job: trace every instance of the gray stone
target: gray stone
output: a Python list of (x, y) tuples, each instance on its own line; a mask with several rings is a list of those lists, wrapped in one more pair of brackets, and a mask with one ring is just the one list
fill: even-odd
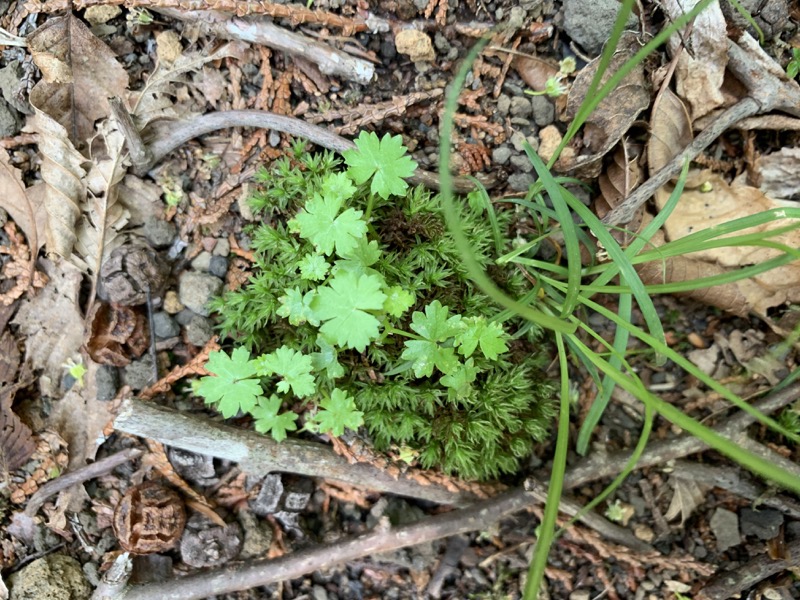
[(153, 324), (155, 336), (160, 339), (166, 339), (174, 337), (180, 334), (180, 327), (170, 315), (162, 311), (153, 314)]
[(211, 252), (205, 251), (201, 251), (191, 262), (191, 267), (198, 271), (208, 271), (212, 256)]
[(329, 597), (325, 588), (319, 585), (315, 585), (312, 589), (313, 600), (328, 600)]
[(515, 97), (511, 99), (510, 108), (510, 114), (514, 117), (528, 118), (532, 113), (532, 106), (529, 97)]
[(19, 94), (17, 93), (20, 88), (23, 74), (19, 61), (12, 61), (5, 67), (0, 70), (0, 91), (4, 99), (15, 109), (23, 114), (30, 114), (33, 112), (31, 107), (27, 101), (27, 94)]
[(420, 11), (424, 11), (426, 8), (428, 4), (428, 0), (414, 0), (415, 7), (416, 6), (419, 10)]
[(230, 243), (227, 239), (223, 238), (219, 238), (216, 243), (213, 249), (212, 254), (216, 256), (220, 256), (227, 257), (230, 253)]
[(191, 320), (197, 316), (193, 311), (184, 308), (174, 316), (175, 320), (183, 327), (187, 327)]
[(146, 218), (142, 230), (143, 234), (149, 243), (155, 248), (160, 249), (169, 247), (173, 242), (177, 233), (175, 225), (161, 218), (153, 217)]
[(5, 101), (0, 98), (0, 137), (10, 137), (16, 135), (20, 130), (22, 121), (19, 117), (19, 113)]
[(514, 191), (527, 191), (534, 182), (534, 177), (529, 173), (514, 173), (508, 177), (508, 186)]
[(763, 509), (757, 510), (745, 508), (740, 511), (740, 523), (742, 534), (755, 536), (763, 540), (770, 540), (777, 536), (784, 519), (783, 515), (780, 511), (772, 509)]
[(244, 542), (239, 557), (241, 560), (252, 558), (263, 558), (269, 550), (273, 540), (273, 533), (271, 528), (268, 523), (261, 521), (250, 511), (238, 511), (237, 517), (244, 532)]
[(526, 153), (525, 155), (515, 155), (511, 157), (510, 161), (512, 166), (521, 171), (525, 173), (529, 173), (533, 170), (533, 166), (528, 157)]
[(512, 152), (510, 148), (506, 145), (502, 145), (495, 148), (492, 152), (492, 159), (495, 164), (501, 165), (505, 165), (509, 160), (511, 156)]
[(124, 384), (129, 386), (134, 390), (140, 390), (155, 382), (155, 372), (153, 360), (151, 354), (147, 353), (141, 359), (133, 361), (123, 369), (123, 374), (122, 379)]
[(8, 581), (9, 585), (10, 600), (87, 600), (92, 593), (92, 589), (85, 577), (80, 564), (77, 560), (63, 554), (52, 554), (34, 561), (9, 577)]
[(555, 116), (555, 109), (553, 103), (545, 96), (535, 96), (531, 98), (532, 113), (535, 124), (540, 127), (546, 126), (554, 122)]
[(205, 345), (214, 335), (213, 327), (210, 321), (204, 317), (197, 315), (192, 315), (186, 326), (186, 335), (188, 343), (194, 346), (200, 347)]
[(96, 398), (101, 401), (109, 401), (113, 399), (117, 392), (119, 384), (119, 374), (117, 368), (110, 365), (102, 365), (97, 369), (96, 376)]
[(446, 37), (440, 32), (436, 32), (434, 38), (434, 45), (436, 49), (445, 54), (450, 48), (450, 44)]
[(515, 131), (512, 135), (510, 139), (512, 145), (517, 152), (524, 152), (524, 142), (528, 141), (523, 133), (519, 131)]
[(222, 288), (223, 284), (222, 280), (209, 274), (192, 271), (187, 271), (181, 274), (179, 282), (179, 299), (182, 304), (197, 314), (204, 316), (208, 316), (210, 312), (208, 305), (212, 298), (218, 295)]
[(217, 255), (211, 257), (208, 267), (208, 271), (213, 275), (220, 278), (220, 279), (224, 279), (228, 269), (228, 261), (226, 257), (222, 256), (215, 256)]
[[(616, 0), (594, 0), (590, 2), (583, 0), (563, 0), (564, 23), (563, 28), (569, 37), (591, 54), (599, 54), (612, 32), (614, 23), (621, 4)], [(632, 28), (636, 26), (636, 17), (631, 13), (625, 27)]]
[(729, 548), (738, 545), (741, 541), (741, 537), (739, 531), (738, 517), (734, 512), (721, 508), (717, 508), (709, 523), (711, 530), (715, 537), (717, 551), (724, 552)]
[(509, 96), (505, 94), (501, 94), (497, 101), (496, 109), (498, 114), (503, 117), (509, 114), (511, 102), (511, 100)]

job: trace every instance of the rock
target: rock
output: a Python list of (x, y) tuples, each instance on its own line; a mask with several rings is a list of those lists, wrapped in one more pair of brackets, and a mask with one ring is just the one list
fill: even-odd
[(21, 86), (21, 81), (23, 74), (19, 61), (11, 61), (4, 68), (0, 69), (0, 91), (8, 104), (22, 114), (30, 114), (33, 112), (31, 107), (27, 101), (27, 93), (20, 97), (17, 93)]
[(0, 137), (10, 137), (15, 135), (20, 131), (21, 125), (21, 121), (16, 110), (5, 101), (0, 98)]
[(533, 170), (533, 166), (530, 160), (527, 155), (516, 155), (511, 157), (510, 162), (512, 166), (521, 171), (527, 173), (531, 172)]
[(180, 543), (181, 557), (185, 563), (194, 567), (211, 567), (221, 565), (237, 557), (242, 547), (243, 537), (240, 525), (236, 523), (228, 524), (225, 528), (215, 525), (205, 517), (199, 514), (194, 514), (188, 521)]
[[(581, 46), (590, 54), (599, 54), (612, 32), (614, 23), (621, 4), (615, 0), (594, 0), (590, 3), (583, 0), (563, 0), (563, 6), (564, 22), (563, 29), (571, 39)], [(636, 26), (636, 17), (631, 13), (625, 26), (631, 28)]]
[(168, 448), (168, 459), (179, 475), (190, 482), (203, 486), (215, 485), (219, 480), (216, 473), (212, 457), (191, 452), (177, 448)]
[(230, 253), (230, 243), (227, 239), (223, 238), (219, 238), (216, 242), (212, 252), (213, 255), (227, 257)]
[(278, 509), (284, 489), (281, 475), (276, 473), (265, 475), (261, 483), (261, 488), (257, 496), (249, 502), (253, 512), (257, 515), (262, 517), (272, 514)]
[(512, 135), (510, 139), (512, 145), (516, 151), (521, 153), (524, 152), (524, 146), (525, 142), (531, 145), (534, 150), (537, 150), (539, 146), (539, 140), (534, 136), (530, 136), (526, 137), (521, 131), (515, 131)]
[(633, 530), (634, 535), (636, 538), (648, 543), (652, 542), (655, 538), (655, 533), (652, 528), (647, 525), (640, 523), (634, 525)]
[(191, 321), (194, 317), (198, 316), (192, 311), (186, 308), (184, 308), (174, 316), (176, 320), (182, 327), (186, 327)]
[(191, 266), (194, 270), (199, 271), (208, 271), (210, 264), (212, 256), (211, 252), (205, 251), (201, 251), (191, 262)]
[(102, 365), (97, 369), (96, 376), (96, 398), (101, 401), (111, 401), (115, 396), (119, 386), (119, 374), (117, 368), (110, 365)]
[(63, 554), (52, 554), (34, 561), (9, 577), (10, 600), (86, 600), (92, 595), (92, 589), (87, 581), (78, 561)]
[(209, 274), (191, 271), (187, 271), (181, 274), (179, 282), (179, 299), (182, 304), (197, 314), (203, 316), (207, 316), (211, 313), (207, 305), (212, 298), (218, 295), (222, 288), (223, 283), (220, 279)]
[(152, 216), (145, 219), (142, 231), (144, 236), (153, 247), (159, 249), (169, 247), (175, 238), (177, 233), (175, 225), (161, 218)]
[(783, 515), (780, 511), (772, 509), (765, 509), (755, 510), (746, 508), (741, 510), (740, 515), (740, 519), (741, 531), (743, 535), (752, 535), (764, 540), (770, 540), (777, 536), (784, 519)]
[(395, 44), (398, 52), (402, 54), (408, 55), (413, 62), (429, 62), (434, 60), (435, 56), (433, 45), (429, 36), (424, 32), (414, 29), (404, 29), (396, 34), (395, 39)]
[(180, 334), (180, 327), (168, 313), (160, 311), (153, 314), (153, 324), (155, 336), (161, 339), (166, 339), (174, 337)]
[(738, 518), (736, 514), (723, 508), (717, 508), (709, 523), (716, 540), (716, 547), (719, 552), (723, 552), (729, 548), (738, 545), (741, 541), (741, 537), (739, 531)]
[(94, 5), (88, 7), (85, 11), (84, 16), (87, 21), (93, 26), (104, 24), (121, 14), (122, 10), (119, 6)]
[(592, 593), (588, 590), (576, 590), (569, 595), (569, 600), (590, 600)]
[(194, 346), (201, 347), (205, 345), (214, 335), (213, 327), (210, 321), (204, 317), (197, 315), (193, 315), (186, 325), (186, 334), (188, 343)]
[(222, 256), (217, 256), (215, 255), (211, 257), (208, 267), (208, 271), (213, 275), (220, 278), (220, 279), (224, 279), (227, 273), (228, 267), (228, 259)]
[(265, 522), (259, 520), (249, 511), (244, 510), (238, 512), (238, 520), (242, 527), (244, 534), (244, 542), (239, 557), (243, 560), (264, 557), (268, 551), (273, 541), (273, 533), (271, 527)]
[(522, 192), (528, 190), (535, 180), (533, 176), (529, 173), (514, 173), (508, 177), (508, 186), (514, 191)]
[(540, 142), (539, 143), (538, 153), (542, 160), (546, 162), (552, 157), (562, 140), (562, 136), (556, 125), (550, 125), (543, 128), (539, 133)]
[(160, 63), (171, 64), (175, 62), (183, 53), (183, 49), (180, 40), (180, 35), (172, 30), (166, 30), (159, 33), (155, 36), (157, 46), (155, 50)]
[(124, 384), (129, 386), (134, 390), (140, 390), (155, 382), (155, 372), (152, 354), (147, 353), (141, 359), (133, 361), (123, 369), (122, 380)]
[(185, 308), (180, 302), (178, 295), (174, 290), (169, 290), (171, 291), (166, 292), (164, 299), (163, 304), (164, 311), (169, 314), (173, 315), (177, 314)]
[(509, 114), (510, 110), (511, 100), (509, 96), (505, 94), (501, 94), (498, 99), (496, 107), (497, 112), (500, 116), (504, 117)]
[(329, 597), (325, 588), (319, 585), (315, 585), (312, 589), (313, 600), (328, 600)]
[(544, 127), (553, 123), (555, 116), (555, 109), (553, 104), (546, 96), (535, 96), (531, 98), (532, 113), (535, 124), (540, 127)]
[(515, 117), (528, 118), (532, 113), (532, 106), (528, 97), (523, 97), (519, 96), (511, 99), (510, 108), (510, 112), (511, 116)]
[(494, 163), (500, 165), (504, 165), (508, 162), (510, 157), (512, 153), (511, 149), (506, 145), (502, 145), (495, 148), (492, 152), (492, 159)]

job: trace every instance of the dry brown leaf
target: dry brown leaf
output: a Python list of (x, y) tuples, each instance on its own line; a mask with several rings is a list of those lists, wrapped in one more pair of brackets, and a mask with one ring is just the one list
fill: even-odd
[(71, 261), (91, 274), (91, 303), (97, 284), (100, 268), (112, 251), (123, 244), (128, 237), (122, 233), (122, 228), (127, 224), (129, 214), (122, 204), (117, 201), (118, 186), (125, 173), (124, 136), (110, 121), (104, 121), (98, 128), (104, 142), (106, 156), (97, 157), (86, 178), (88, 188), (85, 203), (82, 207), (82, 215), (77, 224), (76, 231), (76, 243)]
[(8, 154), (5, 149), (0, 148), (0, 205), (11, 217), (26, 237), (30, 246), (38, 249), (44, 243), (45, 235), (45, 223), (46, 217), (42, 203), (37, 203), (38, 198), (29, 195), (22, 180), (21, 171), (10, 164)]
[(9, 331), (4, 331), (0, 336), (0, 387), (13, 382), (20, 365), (20, 353), (17, 342), (13, 335)]
[(86, 26), (70, 12), (64, 16), (51, 19), (26, 38), (34, 63), (41, 69), (43, 78), (31, 91), (30, 100), (32, 105), (48, 114), (67, 130), (69, 139), (76, 147), (92, 137), (95, 121), (111, 115), (108, 97), (121, 97), (128, 87), (128, 75), (116, 59), (114, 52), (105, 44), (92, 34)]
[(770, 197), (776, 199), (798, 199), (800, 195), (800, 148), (792, 147), (785, 147), (770, 154), (760, 156), (755, 163), (755, 169), (758, 175), (760, 190)]
[(539, 58), (526, 56), (518, 56), (514, 58), (512, 65), (523, 80), (532, 90), (541, 92), (546, 89), (548, 79), (556, 76), (559, 72), (559, 67)]
[(25, 356), (33, 368), (41, 370), (39, 381), (42, 394), (54, 398), (61, 397), (60, 381), (64, 371), (64, 365), (76, 356), (83, 342), (84, 324), (77, 305), (82, 278), (81, 272), (77, 268), (61, 259), (55, 263), (43, 259), (42, 264), (49, 281), (43, 290), (34, 297), (29, 297), (22, 302), (12, 323), (19, 327), (20, 334), (27, 336), (25, 343)]
[(39, 149), (42, 155), (41, 176), (45, 184), (44, 193), (44, 206), (47, 214), (46, 237), (46, 248), (48, 252), (67, 258), (71, 256), (76, 239), (75, 226), (81, 214), (81, 207), (86, 199), (85, 171), (83, 167), (85, 159), (76, 149), (68, 137), (66, 129), (55, 120), (36, 108), (35, 112), (27, 127), (39, 134)]
[[(604, 98), (587, 120), (583, 128), (583, 152), (576, 157), (573, 165), (567, 165), (571, 168), (583, 167), (597, 162), (614, 147), (638, 117), (650, 105), (650, 91), (644, 75), (644, 66), (640, 64), (623, 79), (621, 83)], [(585, 99), (590, 83), (599, 67), (599, 56), (578, 73), (569, 93), (566, 112), (568, 119), (572, 119)], [(617, 48), (603, 77), (601, 85), (605, 83), (640, 47), (637, 35), (627, 31), (621, 38)]]
[[(795, 204), (770, 199), (756, 188), (742, 185), (730, 185), (721, 177), (710, 172), (689, 174), (694, 178), (702, 178), (710, 189), (706, 193), (696, 189), (685, 190), (678, 207), (666, 222), (664, 230), (669, 241), (679, 239), (691, 233), (770, 209), (779, 208)], [(766, 315), (768, 309), (785, 303), (800, 301), (800, 265), (796, 262), (771, 270), (751, 279), (733, 283), (746, 301), (748, 309), (762, 316)], [(759, 264), (780, 254), (777, 250), (755, 247), (738, 246), (720, 248), (694, 253), (688, 258), (725, 270), (738, 269), (748, 265)], [(792, 248), (800, 248), (800, 231), (791, 231), (773, 239)], [(774, 229), (787, 225), (785, 221), (778, 220), (745, 231), (749, 233)], [(657, 191), (656, 200), (659, 209), (663, 208), (669, 194), (667, 189)]]
[(657, 172), (693, 141), (692, 125), (687, 111), (683, 103), (670, 89), (666, 88), (659, 95), (652, 109), (650, 121), (650, 135), (647, 145), (648, 170), (651, 175)]
[(5, 472), (15, 470), (27, 462), (32, 455), (36, 448), (32, 433), (29, 427), (25, 425), (11, 409), (10, 403), (4, 402), (0, 406), (0, 468), (0, 476)]
[(681, 516), (680, 526), (684, 524), (698, 506), (704, 502), (707, 487), (693, 479), (684, 478), (677, 474), (670, 477), (669, 482), (674, 491), (673, 497), (667, 511), (663, 516), (669, 521)]
[[(612, 161), (598, 180), (598, 186), (601, 194), (594, 202), (596, 216), (602, 218), (621, 203), (641, 182), (644, 174), (641, 163), (642, 146), (635, 144), (628, 144), (623, 139), (612, 156)], [(637, 212), (635, 217), (625, 225), (625, 230), (614, 229), (610, 232), (624, 248), (631, 241), (631, 234), (639, 230), (642, 222), (643, 208)]]
[[(697, 16), (693, 19), (691, 27), (685, 27), (678, 33), (674, 33), (667, 44), (673, 56), (677, 52), (681, 52), (676, 70), (676, 88), (679, 96), (689, 103), (693, 120), (704, 115), (723, 104), (725, 99), (721, 90), (728, 58), (727, 26), (719, 3), (713, 2)], [(675, 20), (693, 8), (700, 0), (665, 0), (663, 7), (671, 20)]]
[(147, 124), (157, 119), (168, 118), (177, 118), (181, 116), (175, 109), (171, 97), (176, 91), (176, 83), (185, 84), (189, 82), (186, 74), (200, 70), (206, 63), (238, 54), (241, 50), (241, 46), (236, 43), (228, 43), (212, 53), (188, 52), (179, 57), (175, 62), (169, 65), (159, 64), (147, 80), (142, 90), (129, 93), (128, 98), (131, 113), (140, 130), (144, 128)]

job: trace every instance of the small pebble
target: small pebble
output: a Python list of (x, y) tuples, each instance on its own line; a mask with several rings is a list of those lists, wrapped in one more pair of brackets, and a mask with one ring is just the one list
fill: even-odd
[(636, 538), (648, 543), (652, 542), (655, 538), (655, 534), (652, 528), (644, 524), (636, 524), (633, 529), (633, 532)]
[(134, 390), (140, 390), (155, 382), (155, 374), (152, 356), (148, 353), (138, 360), (132, 361), (128, 366), (123, 369), (123, 374), (122, 379), (124, 384), (129, 386)]
[(179, 335), (180, 331), (180, 327), (168, 313), (164, 311), (153, 314), (153, 323), (155, 336), (160, 339), (167, 339)]
[(199, 315), (188, 309), (185, 308), (175, 315), (175, 320), (183, 327), (187, 327), (191, 320), (195, 317)]
[(498, 99), (496, 107), (497, 112), (500, 116), (504, 116), (508, 115), (510, 110), (511, 100), (509, 96), (504, 94), (501, 94)]
[(194, 346), (201, 347), (205, 345), (214, 335), (214, 331), (210, 321), (204, 317), (197, 315), (193, 315), (186, 325), (186, 334), (188, 343)]
[(230, 242), (225, 238), (219, 238), (216, 243), (213, 249), (212, 254), (216, 256), (220, 256), (227, 257), (230, 253)]
[(166, 294), (164, 298), (164, 303), (163, 307), (165, 312), (172, 315), (177, 314), (185, 308), (181, 303), (178, 296), (177, 292), (173, 290), (169, 290)]
[(508, 162), (510, 157), (512, 153), (511, 149), (506, 145), (502, 145), (495, 148), (492, 152), (492, 159), (494, 163), (500, 165), (504, 165)]
[(223, 285), (222, 280), (209, 274), (192, 271), (187, 271), (181, 274), (179, 281), (179, 298), (182, 304), (199, 315), (207, 316), (211, 313), (208, 307), (209, 302), (220, 293)]
[(529, 173), (533, 170), (533, 166), (529, 159), (527, 155), (515, 155), (510, 158), (510, 162), (512, 166), (521, 171), (525, 173)]
[(707, 347), (707, 345), (705, 341), (700, 335), (695, 332), (690, 332), (687, 337), (688, 341), (696, 348), (703, 349)]
[(95, 393), (96, 397), (99, 401), (111, 401), (115, 396), (119, 386), (119, 374), (117, 368), (110, 365), (102, 365), (97, 370), (95, 379), (96, 381), (96, 389)]
[(508, 186), (514, 191), (527, 191), (534, 182), (534, 177), (529, 173), (514, 173), (508, 177)]
[(528, 96), (521, 96), (519, 97), (515, 97), (511, 99), (510, 108), (510, 112), (511, 116), (516, 117), (527, 118), (531, 116), (532, 112), (532, 106)]
[(221, 279), (224, 279), (228, 269), (228, 260), (223, 256), (211, 256), (208, 268), (209, 273)]
[(537, 126), (542, 127), (552, 124), (555, 118), (555, 108), (551, 101), (546, 96), (533, 96), (531, 100), (533, 120)]
[(212, 256), (211, 252), (205, 251), (201, 251), (191, 262), (191, 266), (194, 270), (199, 271), (208, 271)]
[(176, 228), (174, 224), (157, 217), (150, 217), (145, 220), (142, 231), (148, 242), (156, 249), (162, 249), (170, 246), (173, 242), (176, 236)]

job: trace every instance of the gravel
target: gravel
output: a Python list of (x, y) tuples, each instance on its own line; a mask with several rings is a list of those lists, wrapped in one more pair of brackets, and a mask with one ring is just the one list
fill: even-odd
[(207, 316), (211, 313), (208, 308), (208, 304), (213, 298), (219, 294), (222, 288), (223, 284), (222, 280), (210, 274), (193, 271), (188, 271), (181, 274), (179, 281), (179, 297), (180, 301), (185, 307), (202, 316)]

